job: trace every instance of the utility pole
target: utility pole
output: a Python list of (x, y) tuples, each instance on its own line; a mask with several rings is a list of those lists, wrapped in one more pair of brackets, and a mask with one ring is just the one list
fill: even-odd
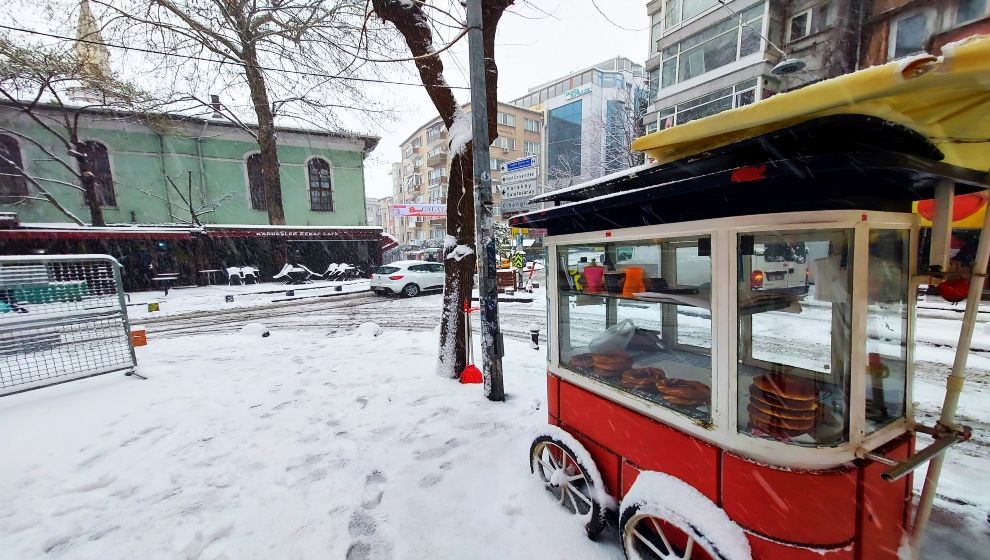
[(501, 359), (504, 353), (502, 335), (499, 328), (496, 265), (497, 252), (494, 234), (493, 205), (490, 166), (486, 76), (487, 65), (484, 54), (482, 0), (467, 0), (467, 16), (471, 94), (473, 164), (477, 259), (484, 385), (485, 394), (488, 399), (494, 401), (504, 401), (504, 394)]

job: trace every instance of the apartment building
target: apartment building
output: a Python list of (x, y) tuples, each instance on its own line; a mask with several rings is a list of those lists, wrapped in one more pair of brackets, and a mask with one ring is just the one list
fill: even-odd
[[(445, 204), (450, 164), (448, 150), (448, 133), (441, 119), (435, 118), (418, 129), (401, 143), (402, 161), (393, 165), (393, 194), (392, 199), (395, 204)], [(501, 176), (500, 168), (503, 163), (530, 155), (541, 154), (543, 119), (542, 113), (513, 105), (499, 102), (496, 118), (498, 137), (490, 148), (490, 166), (496, 207), (500, 204), (499, 183)], [(396, 219), (394, 235), (400, 243), (412, 245), (437, 244), (446, 235), (446, 221), (444, 217), (405, 217)], [(470, 104), (464, 104), (464, 111), (470, 114)]]
[[(651, 26), (649, 53), (646, 65), (649, 76), (649, 107), (644, 121), (647, 131), (651, 132), (749, 104), (778, 92), (794, 89), (855, 70), (863, 0), (734, 0), (723, 3), (716, 0), (654, 0), (646, 4)], [(781, 72), (782, 66), (774, 71), (775, 66), (787, 59), (803, 61), (804, 68)]]
[(544, 171), (544, 189), (555, 189), (586, 181), (639, 163), (639, 155), (631, 153), (629, 146), (633, 139), (642, 134), (642, 118), (646, 108), (644, 67), (625, 57), (615, 57), (531, 88), (525, 95), (510, 102), (515, 105), (543, 112), (547, 126), (542, 138), (546, 149), (541, 159), (541, 166)]
[(943, 45), (974, 35), (990, 33), (990, 0), (874, 0), (866, 10), (862, 33), (861, 66), (870, 66), (922, 52), (940, 54)]

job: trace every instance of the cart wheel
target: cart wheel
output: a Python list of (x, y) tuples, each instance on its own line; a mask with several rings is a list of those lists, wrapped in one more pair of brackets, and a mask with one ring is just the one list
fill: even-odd
[(588, 537), (593, 540), (604, 528), (603, 510), (595, 498), (594, 486), (587, 467), (577, 460), (575, 452), (564, 443), (548, 435), (544, 435), (536, 438), (531, 446), (530, 453), (531, 472), (536, 473), (543, 481), (547, 490), (566, 509), (586, 522), (585, 527)]
[(654, 471), (641, 471), (620, 504), (620, 527), (625, 555), (630, 560), (752, 560), (752, 552), (745, 531), (727, 516), (725, 511), (694, 487), (671, 475)]
[(638, 505), (625, 510), (620, 521), (623, 544), (626, 556), (630, 560), (726, 560), (693, 526), (689, 526), (684, 530), (672, 524), (657, 514), (643, 513)]

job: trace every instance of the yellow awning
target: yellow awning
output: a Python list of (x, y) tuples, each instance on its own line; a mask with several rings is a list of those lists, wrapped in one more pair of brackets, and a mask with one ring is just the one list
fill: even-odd
[(906, 126), (924, 135), (944, 153), (946, 162), (982, 171), (990, 170), (990, 36), (978, 36), (943, 47), (943, 57), (922, 55), (869, 68), (765, 99), (757, 103), (690, 122), (638, 138), (631, 144), (634, 150), (645, 152), (660, 163), (666, 163), (823, 116), (839, 114), (861, 114), (874, 116)]

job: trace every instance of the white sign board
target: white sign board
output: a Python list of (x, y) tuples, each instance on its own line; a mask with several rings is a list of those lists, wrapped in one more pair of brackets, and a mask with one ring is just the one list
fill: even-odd
[(511, 212), (526, 212), (536, 209), (536, 205), (530, 204), (529, 201), (529, 197), (516, 197), (518, 198), (502, 199), (501, 210), (503, 214)]
[(508, 183), (503, 182), (501, 186), (501, 190), (503, 197), (507, 198), (522, 197), (532, 197), (538, 195), (538, 183), (537, 179), (527, 180), (527, 181)]
[(539, 169), (535, 167), (523, 169), (518, 171), (504, 172), (501, 177), (501, 181), (503, 184), (534, 180), (538, 178), (539, 174)]

